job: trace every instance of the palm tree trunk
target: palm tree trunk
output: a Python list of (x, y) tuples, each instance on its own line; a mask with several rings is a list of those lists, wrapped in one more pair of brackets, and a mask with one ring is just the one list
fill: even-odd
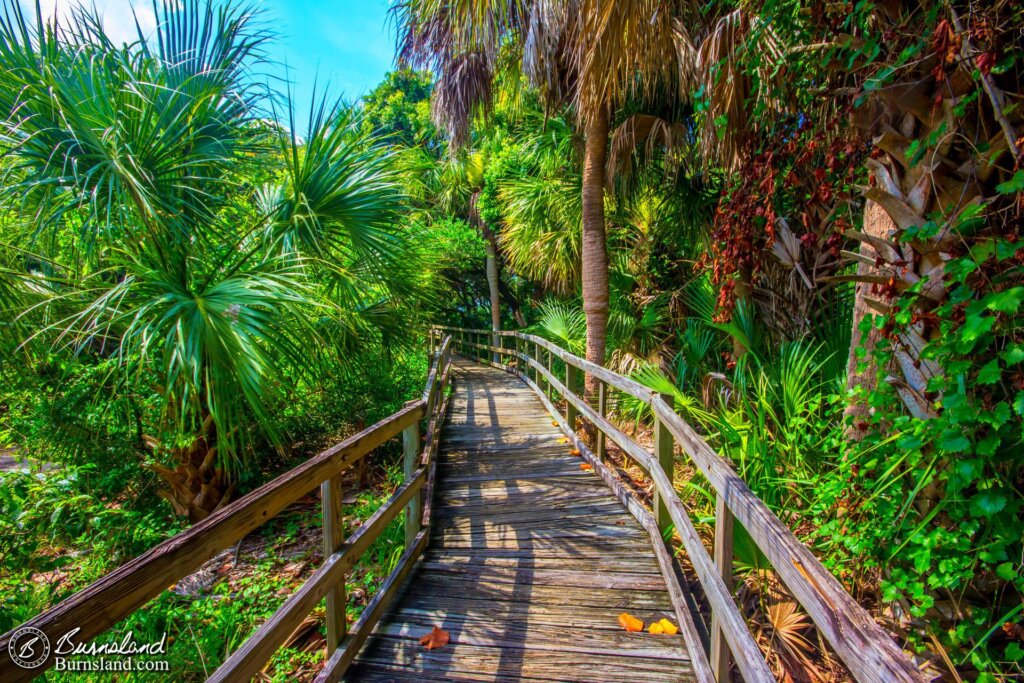
[[(604, 193), (606, 160), (609, 141), (609, 113), (605, 106), (587, 122), (585, 133), (584, 165), (582, 179), (582, 288), (583, 306), (587, 324), (586, 347), (586, 359), (596, 364), (604, 366), (609, 305), (608, 260), (604, 214)], [(598, 392), (598, 379), (588, 374), (586, 378), (586, 396), (592, 396)]]
[[(865, 282), (858, 282), (855, 289), (852, 319), (852, 334), (847, 366), (847, 392), (861, 386), (866, 393), (873, 392), (877, 384), (878, 367), (875, 360), (874, 348), (881, 336), (879, 330), (872, 328), (867, 336), (863, 335), (860, 328), (863, 319), (872, 311), (866, 302), (872, 286)], [(868, 236), (889, 239), (896, 226), (883, 208), (875, 202), (868, 200), (864, 209), (863, 232)], [(862, 441), (868, 431), (869, 406), (854, 397), (845, 407), (844, 416), (847, 422), (846, 432), (848, 439)], [(878, 258), (877, 251), (865, 242), (861, 242), (860, 254), (872, 259)], [(857, 269), (857, 276), (877, 275), (877, 269), (861, 262)], [(857, 372), (861, 361), (856, 352), (862, 345), (866, 351), (864, 370)]]
[[(485, 241), (485, 256), (486, 274), (489, 291), (492, 325), (492, 346), (499, 346), (500, 339), (498, 334), (501, 330), (500, 291), (499, 273), (497, 259), (496, 239), (494, 233), (484, 225), (482, 230)], [(491, 358), (496, 363), (501, 361), (499, 355), (495, 352)]]

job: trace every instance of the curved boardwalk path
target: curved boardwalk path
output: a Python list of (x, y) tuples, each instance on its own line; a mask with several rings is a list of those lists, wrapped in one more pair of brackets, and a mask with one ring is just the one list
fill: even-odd
[[(682, 637), (624, 632), (617, 622), (619, 613), (628, 612), (648, 622), (665, 617), (676, 621), (647, 533), (594, 473), (584, 470), (534, 392), (512, 375), (459, 358), (455, 363), (455, 392), (440, 451), (434, 532), (428, 550), (392, 609), (382, 620), (345, 679), (352, 681), (628, 681), (632, 683), (692, 680), (690, 662)], [(417, 641), (437, 624), (451, 633), (451, 644), (428, 652)]]

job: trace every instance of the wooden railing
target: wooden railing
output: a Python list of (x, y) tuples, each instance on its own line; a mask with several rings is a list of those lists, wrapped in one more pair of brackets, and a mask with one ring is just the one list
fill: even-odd
[[(731, 659), (748, 682), (775, 681), (732, 595), (734, 522), (742, 525), (820, 632), (858, 681), (875, 683), (920, 682), (928, 680), (900, 648), (785, 525), (734, 472), (728, 460), (720, 457), (674, 409), (672, 395), (660, 395), (635, 381), (584, 360), (539, 337), (516, 332), (440, 327), (433, 330), (432, 341), (449, 335), (458, 351), (483, 363), (510, 369), (532, 387), (575, 445), (649, 532), (698, 675), (704, 667), (720, 682), (727, 681)], [(716, 515), (713, 554), (707, 552), (673, 484), (674, 449), (677, 442), (716, 493)], [(710, 654), (706, 654), (697, 633), (680, 584), (660, 535), (674, 526), (712, 610)], [(608, 390), (620, 391), (649, 405), (655, 420), (653, 452), (649, 452), (607, 420)], [(605, 464), (606, 442), (608, 438), (648, 474), (656, 487), (651, 511), (639, 503)], [(581, 379), (586, 373), (597, 379), (599, 387), (595, 408), (582, 396)], [(578, 417), (597, 428), (594, 451), (577, 434)], [(555, 395), (565, 401), (564, 415), (554, 407)], [(564, 382), (556, 374), (556, 364), (564, 367)]]
[[(77, 628), (76, 640), (82, 643), (103, 633), (221, 551), (234, 545), (262, 524), (319, 486), (323, 513), (324, 563), (209, 679), (217, 681), (249, 681), (322, 599), (326, 599), (328, 661), (316, 681), (339, 681), (425, 547), (429, 536), (437, 450), (448, 399), (445, 390), (450, 377), (449, 339), (431, 346), (433, 362), (423, 395), (389, 417), (326, 450), (126, 564), (21, 626), (38, 628), (54, 643), (64, 634)], [(344, 541), (341, 514), (341, 474), (386, 441), (403, 433), (405, 481), (380, 508)], [(351, 630), (346, 634), (345, 605), (345, 577), (369, 546), (404, 509), (405, 513), (405, 550), (392, 574), (387, 578)], [(28, 681), (53, 665), (54, 657), (34, 669), (19, 668), (12, 660), (7, 647), (16, 629), (0, 637), (0, 682)], [(421, 448), (420, 421), (426, 419), (426, 436)]]

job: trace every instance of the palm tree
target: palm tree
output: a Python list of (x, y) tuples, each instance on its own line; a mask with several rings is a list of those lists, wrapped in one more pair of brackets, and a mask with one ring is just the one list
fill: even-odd
[[(675, 3), (659, 0), (621, 0), (613, 3), (585, 0), (557, 3), (535, 0), (513, 3), (490, 0), (453, 4), (436, 0), (408, 0), (395, 7), (401, 29), (400, 59), (432, 70), (437, 76), (433, 107), (435, 118), (456, 146), (467, 140), (471, 121), (476, 114), (490, 110), (495, 72), (502, 69), (520, 70), (538, 90), (551, 111), (571, 104), (583, 133), (584, 147), (581, 192), (581, 281), (587, 324), (586, 358), (595, 364), (604, 365), (609, 306), (608, 263), (605, 223), (606, 166), (613, 109), (630, 94), (651, 92), (664, 80), (673, 84), (677, 70), (673, 20), (677, 13)], [(596, 393), (597, 379), (587, 376), (587, 393)], [(518, 53), (522, 59), (509, 58)]]
[[(1021, 139), (1016, 137), (1022, 118), (996, 84), (994, 75), (980, 68), (985, 51), (972, 43), (976, 35), (963, 27), (954, 5), (947, 5), (938, 28), (935, 52), (906, 70), (899, 79), (874, 93), (855, 114), (854, 122), (873, 137), (877, 153), (867, 162), (873, 182), (863, 191), (867, 204), (864, 232), (850, 234), (862, 243), (861, 253), (848, 255), (858, 264), (858, 308), (888, 314), (893, 297), (912, 288), (917, 289), (914, 320), (894, 333), (895, 364), (885, 381), (892, 385), (912, 415), (926, 419), (938, 415), (928, 384), (944, 372), (938, 362), (922, 353), (927, 343), (941, 335), (938, 326), (928, 322), (926, 313), (951, 300), (945, 264), (982, 239), (977, 224), (985, 222), (994, 234), (1013, 234), (1016, 228), (1001, 209), (998, 185), (1009, 180), (1021, 163)], [(900, 18), (879, 7), (875, 17), (881, 26), (890, 26), (897, 36), (903, 28)], [(935, 228), (910, 240), (899, 240), (900, 235), (933, 223)], [(877, 374), (878, 368), (870, 365), (864, 374)], [(985, 208), (986, 221), (978, 220)]]
[(561, 114), (544, 118), (543, 112), (538, 111), (527, 116), (505, 140), (504, 167), (499, 167), (495, 180), (496, 200), (501, 216), (500, 244), (513, 271), (541, 283), (547, 291), (564, 295), (575, 293), (580, 284), (581, 200), (581, 184), (579, 140), (571, 121)]
[[(264, 93), (250, 71), (259, 64), (267, 36), (246, 7), (193, 0), (167, 0), (157, 7), (159, 24), (155, 37), (119, 47), (106, 35), (97, 16), (82, 11), (63, 24), (44, 21), (38, 4), (33, 22), (15, 0), (6, 1), (0, 29), (0, 144), (12, 160), (3, 190), (5, 200), (25, 219), (62, 272), (63, 287), (35, 305), (53, 321), (34, 337), (53, 339), (59, 347), (116, 360), (119, 389), (137, 395), (156, 389), (162, 400), (161, 424), (171, 436), (144, 440), (154, 449), (152, 466), (169, 485), (163, 494), (180, 513), (199, 520), (228, 501), (253, 437), (260, 433), (280, 444), (274, 414), (290, 381), (310, 378), (324, 337), (357, 333), (360, 315), (387, 299), (386, 265), (401, 261), (402, 243), (391, 227), (402, 199), (380, 150), (361, 137), (339, 107), (316, 107), (304, 142), (263, 119)], [(259, 160), (269, 159), (276, 143), (280, 181), (258, 191), (247, 183)]]

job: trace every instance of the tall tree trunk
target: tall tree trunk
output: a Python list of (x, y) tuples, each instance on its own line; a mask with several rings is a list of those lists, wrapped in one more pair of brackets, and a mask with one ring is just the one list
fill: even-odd
[[(596, 364), (604, 366), (606, 337), (609, 309), (608, 256), (607, 252), (604, 207), (605, 168), (609, 141), (609, 112), (605, 106), (586, 123), (584, 161), (582, 180), (582, 295), (587, 327), (586, 348), (586, 359)], [(598, 379), (588, 374), (586, 378), (586, 392), (588, 396), (596, 395), (598, 388)]]
[[(880, 331), (872, 327), (867, 336), (863, 335), (860, 328), (863, 319), (872, 312), (867, 302), (873, 285), (867, 282), (856, 282), (852, 319), (852, 333), (847, 368), (847, 392), (861, 386), (865, 392), (871, 393), (876, 388), (878, 371), (874, 350), (881, 337)], [(868, 200), (865, 206), (862, 232), (871, 237), (889, 239), (896, 230), (896, 226), (885, 210), (876, 202)], [(855, 397), (847, 405), (844, 412), (847, 423), (846, 432), (849, 439), (860, 441), (865, 437), (868, 431), (869, 406)], [(862, 262), (857, 266), (857, 276), (864, 277), (878, 275), (880, 271), (875, 267)], [(861, 241), (860, 254), (872, 260), (878, 259), (878, 252), (866, 242)], [(858, 372), (861, 360), (856, 353), (859, 347), (865, 348), (864, 369)]]
[[(496, 239), (494, 233), (484, 224), (482, 231), (485, 242), (485, 255), (486, 275), (488, 284), (491, 310), (492, 346), (500, 346), (500, 339), (498, 335), (501, 329), (500, 292), (499, 273), (497, 259)], [(500, 358), (496, 352), (492, 356), (493, 362), (501, 362)]]

